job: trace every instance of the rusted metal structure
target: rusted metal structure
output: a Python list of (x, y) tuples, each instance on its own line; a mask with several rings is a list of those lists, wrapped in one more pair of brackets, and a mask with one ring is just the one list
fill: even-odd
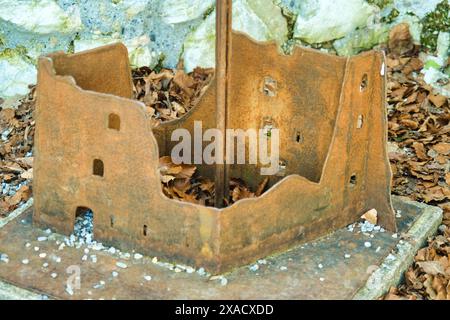
[[(231, 1), (220, 1), (218, 7), (217, 68), (216, 77), (203, 93), (196, 106), (182, 118), (152, 128), (145, 115), (143, 103), (132, 100), (132, 83), (126, 48), (120, 43), (69, 56), (60, 52), (39, 59), (38, 102), (36, 117), (34, 198), (35, 202), (34, 221), (39, 225), (50, 227), (65, 234), (72, 233), (77, 208), (90, 207), (94, 213), (94, 235), (97, 240), (125, 249), (133, 249), (180, 263), (204, 267), (213, 273), (220, 273), (326, 234), (354, 222), (366, 211), (375, 208), (378, 212), (379, 223), (390, 231), (396, 229), (390, 194), (391, 173), (386, 148), (387, 132), (386, 127), (384, 57), (381, 52), (370, 52), (348, 58), (332, 56), (311, 49), (297, 48), (290, 57), (279, 54), (276, 43), (256, 43), (243, 34), (231, 32)], [(158, 169), (159, 156), (169, 155), (174, 144), (170, 139), (173, 129), (184, 128), (193, 133), (195, 121), (202, 121), (204, 129), (219, 128), (259, 129), (268, 124), (280, 130), (280, 171), (270, 178), (270, 190), (258, 198), (242, 200), (228, 208), (211, 208), (168, 199), (162, 192)], [(228, 177), (241, 177), (255, 186), (262, 180), (259, 165), (229, 165), (223, 166), (200, 165), (198, 169), (202, 175), (212, 178), (219, 184), (217, 207), (226, 193)]]

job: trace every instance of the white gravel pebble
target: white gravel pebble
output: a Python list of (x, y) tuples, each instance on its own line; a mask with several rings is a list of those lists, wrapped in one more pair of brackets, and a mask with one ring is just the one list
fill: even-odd
[(224, 277), (223, 276), (221, 280), (220, 281), (220, 282), (222, 286), (226, 286), (228, 284), (228, 280)]
[(38, 247), (34, 247), (34, 251), (36, 251), (36, 252), (40, 250), (40, 248)]
[(195, 271), (196, 270), (192, 267), (187, 267), (186, 270), (187, 273), (190, 274), (194, 273)]
[(22, 264), (26, 265), (29, 264), (29, 260), (27, 259), (23, 259), (22, 262)]
[(90, 257), (92, 262), (95, 263), (97, 263), (97, 256), (95, 255), (91, 255)]
[(282, 271), (286, 271), (289, 269), (287, 267), (283, 266), (281, 266), (280, 269)]
[(346, 254), (343, 256), (347, 259), (350, 259), (351, 257), (351, 255), (350, 254)]
[(42, 237), (38, 237), (37, 240), (37, 241), (42, 242), (46, 241), (49, 239), (47, 237), (43, 236)]
[(27, 248), (31, 247), (31, 244), (30, 243), (26, 243), (25, 246)]
[(326, 281), (325, 280), (325, 278), (320, 278), (319, 280), (322, 282)]
[(46, 258), (47, 254), (45, 253), (40, 253), (39, 256), (41, 258)]
[(72, 296), (74, 293), (73, 288), (71, 286), (67, 285), (66, 288), (66, 290), (65, 290), (68, 294)]
[(321, 264), (319, 264), (318, 267), (319, 269), (323, 269), (323, 265)]
[(118, 277), (119, 273), (115, 271), (113, 271), (112, 274), (113, 277)]
[(250, 271), (255, 272), (259, 270), (259, 266), (260, 265), (257, 264), (253, 265), (249, 267)]
[(371, 248), (372, 246), (371, 242), (365, 242), (364, 245), (366, 248)]
[(61, 251), (65, 248), (66, 244), (65, 243), (61, 243), (58, 248), (59, 251)]
[(83, 256), (81, 260), (83, 261), (87, 261), (88, 257), (87, 255), (83, 255)]
[(47, 229), (46, 231), (45, 229), (45, 233), (49, 235), (53, 233), (52, 232), (51, 229)]
[(159, 263), (158, 262), (158, 258), (156, 257), (155, 257), (152, 259), (152, 263), (155, 264)]
[(62, 259), (60, 257), (56, 256), (54, 256), (53, 259), (56, 263), (61, 263)]
[(381, 248), (382, 247), (377, 247), (376, 252), (375, 250), (376, 253), (380, 252)]
[(398, 234), (396, 233), (392, 235), (392, 238), (397, 239), (398, 238)]
[(111, 247), (106, 251), (112, 254), (115, 254), (116, 253), (116, 249), (113, 247)]
[(88, 248), (85, 248), (84, 251), (85, 254), (89, 254), (89, 252), (90, 252)]
[(134, 259), (137, 260), (139, 260), (143, 258), (143, 255), (138, 253), (135, 253), (134, 255)]
[(53, 279), (57, 278), (58, 274), (57, 276), (57, 273), (52, 273), (51, 276)]
[(262, 265), (266, 265), (267, 263), (268, 262), (264, 259), (260, 259), (262, 260), (258, 260), (258, 264)]
[(46, 268), (50, 265), (48, 263), (44, 263), (42, 266), (42, 267)]
[(204, 268), (202, 267), (198, 269), (197, 272), (200, 276), (204, 276), (206, 273)]
[(148, 275), (145, 275), (144, 278), (146, 281), (151, 281), (152, 279), (152, 277)]
[(127, 264), (126, 264), (123, 262), (116, 262), (116, 266), (120, 268), (125, 269), (127, 268)]
[(6, 254), (0, 254), (0, 261), (5, 263), (9, 263), (9, 256)]

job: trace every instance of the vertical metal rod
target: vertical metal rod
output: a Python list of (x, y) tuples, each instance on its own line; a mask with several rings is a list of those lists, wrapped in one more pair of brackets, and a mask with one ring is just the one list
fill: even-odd
[(228, 113), (228, 98), (230, 75), (231, 41), (232, 19), (232, 0), (216, 0), (216, 81), (217, 85), (216, 100), (216, 127), (222, 132), (223, 158), (224, 164), (216, 164), (215, 187), (215, 206), (219, 208), (223, 207), (224, 199), (228, 198), (229, 190), (228, 164), (225, 163), (226, 155), (226, 133)]

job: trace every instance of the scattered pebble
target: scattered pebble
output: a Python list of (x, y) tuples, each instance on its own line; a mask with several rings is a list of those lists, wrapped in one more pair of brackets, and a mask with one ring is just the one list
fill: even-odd
[(260, 259), (262, 260), (258, 260), (258, 264), (262, 265), (266, 265), (267, 263), (268, 262), (264, 259)]
[(220, 281), (220, 282), (222, 286), (226, 286), (228, 284), (228, 280), (224, 277), (223, 276), (221, 280)]
[(326, 279), (321, 277), (319, 280), (322, 282), (326, 281), (324, 280)]
[(350, 259), (351, 257), (351, 255), (350, 254), (346, 254), (344, 255), (345, 259)]
[(45, 268), (46, 268), (50, 265), (47, 263), (43, 263), (42, 267)]
[(127, 264), (126, 264), (123, 262), (119, 262), (121, 261), (117, 262), (116, 261), (116, 266), (120, 268), (125, 269), (127, 268)]
[(31, 246), (31, 244), (30, 243), (26, 243), (25, 246), (26, 248), (30, 248)]
[(88, 248), (85, 248), (84, 251), (85, 254), (89, 254), (89, 252), (90, 252)]
[(58, 248), (59, 251), (63, 250), (65, 247), (66, 246), (65, 243), (61, 243)]
[(257, 264), (253, 265), (249, 267), (250, 271), (255, 272), (259, 270), (259, 266), (260, 265)]
[(321, 264), (319, 264), (318, 267), (319, 269), (323, 269), (323, 265)]
[(97, 256), (95, 255), (91, 255), (90, 257), (92, 262), (95, 263), (97, 263)]
[(287, 267), (283, 266), (281, 266), (280, 269), (282, 271), (286, 271), (289, 269)]
[(398, 234), (396, 233), (392, 235), (392, 238), (397, 239), (398, 238)]
[(87, 261), (88, 257), (87, 255), (83, 255), (83, 256), (81, 260), (83, 261)]
[(112, 274), (113, 277), (118, 277), (119, 273), (115, 271), (113, 271)]
[(158, 263), (158, 259), (159, 258), (155, 257), (152, 259), (152, 263), (157, 264)]
[(106, 251), (112, 254), (115, 254), (116, 253), (116, 249), (113, 247), (111, 247)]
[(46, 241), (49, 239), (45, 236), (40, 236), (42, 237), (38, 237), (37, 240), (37, 241), (42, 242)]
[(187, 273), (190, 274), (194, 273), (195, 271), (196, 270), (192, 267), (187, 267), (186, 270)]
[(9, 263), (9, 256), (6, 254), (0, 254), (0, 261), (4, 263)]
[(202, 267), (198, 269), (197, 272), (200, 276), (204, 276), (206, 273), (204, 268)]
[(40, 253), (39, 256), (41, 258), (46, 258), (47, 254), (45, 253)]
[(29, 260), (27, 259), (23, 259), (22, 262), (22, 264), (27, 265), (29, 264)]
[(139, 260), (143, 258), (143, 255), (138, 253), (135, 253), (134, 255), (134, 259), (137, 260)]
[(365, 242), (364, 245), (366, 248), (371, 248), (372, 246), (373, 245), (369, 242)]
[(151, 281), (152, 279), (152, 277), (148, 275), (145, 275), (144, 278), (146, 281)]
[(377, 247), (376, 251), (374, 252), (379, 253), (381, 251), (381, 247)]
[(57, 278), (58, 274), (57, 276), (57, 273), (52, 273), (51, 276), (53, 279)]
[(68, 294), (72, 296), (74, 293), (73, 288), (69, 285), (67, 285), (66, 288), (66, 290), (65, 290)]
[(36, 251), (36, 252), (40, 250), (40, 248), (36, 246), (35, 248), (34, 246), (34, 251)]
[(47, 229), (46, 228), (45, 233), (49, 235), (52, 234), (52, 233), (51, 229)]

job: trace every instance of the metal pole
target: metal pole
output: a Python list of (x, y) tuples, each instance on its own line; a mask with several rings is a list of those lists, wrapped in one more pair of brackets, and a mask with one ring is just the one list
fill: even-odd
[(215, 187), (215, 206), (219, 208), (223, 207), (224, 199), (228, 198), (229, 188), (228, 166), (225, 162), (226, 156), (226, 132), (228, 113), (228, 96), (230, 76), (231, 41), (232, 19), (232, 0), (216, 0), (216, 81), (217, 85), (216, 100), (216, 125), (222, 134), (223, 158), (224, 164), (216, 164)]

